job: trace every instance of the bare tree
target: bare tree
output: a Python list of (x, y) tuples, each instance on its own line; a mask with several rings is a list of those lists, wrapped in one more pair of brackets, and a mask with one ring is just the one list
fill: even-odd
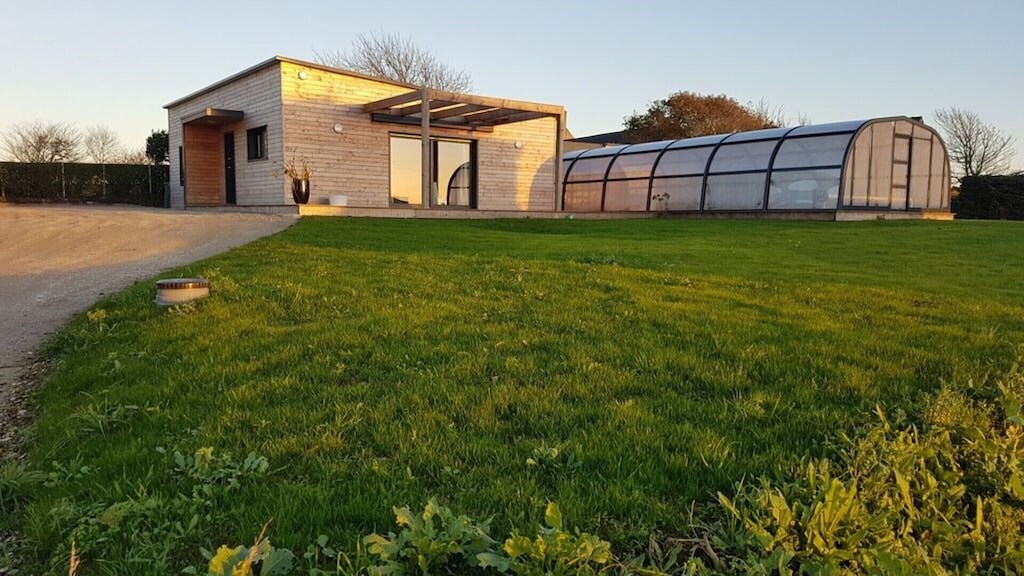
[(798, 114), (795, 120), (791, 120), (787, 115), (782, 105), (772, 105), (766, 98), (762, 98), (755, 102), (748, 102), (746, 108), (755, 116), (761, 120), (764, 125), (769, 126), (785, 127), (794, 125), (803, 126), (810, 124), (810, 119), (806, 114), (802, 113)]
[(119, 139), (116, 133), (106, 126), (97, 125), (86, 130), (82, 142), (87, 158), (96, 163), (111, 163), (121, 152), (121, 147)]
[(14, 161), (23, 162), (73, 162), (80, 158), (79, 144), (80, 138), (78, 130), (72, 124), (60, 122), (43, 123), (39, 121), (17, 124), (10, 127), (0, 135), (0, 142), (6, 155)]
[(1015, 154), (1013, 137), (1001, 131), (993, 125), (987, 124), (974, 112), (957, 107), (935, 110), (935, 120), (943, 132), (953, 168), (959, 178), (967, 176), (1004, 174), (1010, 171), (1011, 162)]
[(139, 165), (150, 164), (151, 160), (144, 148), (130, 149), (121, 148), (109, 161), (109, 163), (116, 164), (122, 164)]
[(416, 44), (410, 39), (397, 34), (386, 34), (382, 32), (368, 35), (359, 34), (349, 51), (314, 51), (316, 61), (322, 64), (354, 71), (399, 82), (454, 92), (466, 92), (472, 88), (471, 76), (465, 71), (455, 68), (437, 58), (434, 54)]

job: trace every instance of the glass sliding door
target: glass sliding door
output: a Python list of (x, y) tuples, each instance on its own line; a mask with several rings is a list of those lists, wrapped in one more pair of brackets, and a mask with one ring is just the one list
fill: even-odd
[[(431, 187), (429, 206), (475, 208), (477, 204), (476, 191), (476, 173), (475, 142), (443, 139), (431, 139), (432, 148)], [(419, 138), (412, 136), (392, 135), (390, 147), (391, 204), (401, 206), (422, 206), (421, 169), (422, 152)]]
[(471, 142), (459, 141), (437, 140), (434, 144), (434, 183), (432, 187), (431, 206), (448, 206), (475, 207), (475, 195), (473, 191), (473, 170), (471, 148)]
[(422, 162), (420, 139), (416, 138), (402, 137), (393, 135), (390, 139), (390, 188), (391, 204), (398, 205), (420, 206), (422, 202), (421, 170)]

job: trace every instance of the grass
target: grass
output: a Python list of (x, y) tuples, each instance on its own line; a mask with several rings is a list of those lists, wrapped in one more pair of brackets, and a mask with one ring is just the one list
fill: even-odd
[[(825, 455), (833, 438), (861, 423), (872, 406), (909, 407), (945, 380), (984, 380), (1012, 366), (1024, 341), (1024, 226), (997, 222), (867, 222), (863, 223), (636, 221), (408, 221), (308, 218), (282, 233), (178, 271), (211, 277), (215, 294), (202, 303), (166, 310), (154, 307), (148, 281), (102, 301), (62, 332), (49, 347), (58, 364), (40, 394), (31, 462), (52, 479), (32, 489), (17, 524), (31, 546), (28, 561), (57, 570), (72, 528), (90, 514), (110, 533), (103, 511), (116, 502), (166, 501), (185, 489), (170, 454), (211, 447), (240, 457), (254, 451), (269, 461), (267, 474), (240, 482), (224, 509), (181, 529), (185, 551), (172, 553), (178, 561), (198, 561), (195, 546), (247, 542), (269, 518), (275, 545), (299, 548), (325, 534), (346, 544), (365, 532), (390, 528), (392, 505), (420, 506), (431, 496), (460, 513), (493, 518), (497, 533), (534, 525), (548, 500), (557, 501), (571, 523), (628, 548), (655, 528), (684, 523), (691, 505), (747, 475), (778, 474), (806, 455)], [(121, 535), (84, 549), (110, 573), (130, 573), (130, 551), (110, 542), (143, 538)], [(172, 506), (160, 522), (189, 524)]]

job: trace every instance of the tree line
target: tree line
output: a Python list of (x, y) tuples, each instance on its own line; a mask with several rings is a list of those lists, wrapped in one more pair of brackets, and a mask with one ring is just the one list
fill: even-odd
[(12, 125), (0, 133), (0, 149), (7, 160), (26, 163), (91, 162), (99, 164), (158, 164), (167, 162), (167, 130), (154, 130), (147, 139), (144, 147), (133, 148), (123, 145), (116, 133), (106, 126), (98, 125), (81, 130), (73, 124), (65, 122), (52, 122), (35, 121)]

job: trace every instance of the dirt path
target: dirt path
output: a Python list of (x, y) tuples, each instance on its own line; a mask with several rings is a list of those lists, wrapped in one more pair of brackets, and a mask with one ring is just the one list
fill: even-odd
[(296, 221), (296, 217), (258, 214), (182, 212), (121, 206), (33, 206), (0, 204), (0, 456), (11, 439), (17, 422), (27, 416), (22, 406), (34, 364), (33, 354), (46, 337), (105, 294), (121, 289), (140, 279), (155, 275), (161, 271), (207, 257), (284, 229)]

